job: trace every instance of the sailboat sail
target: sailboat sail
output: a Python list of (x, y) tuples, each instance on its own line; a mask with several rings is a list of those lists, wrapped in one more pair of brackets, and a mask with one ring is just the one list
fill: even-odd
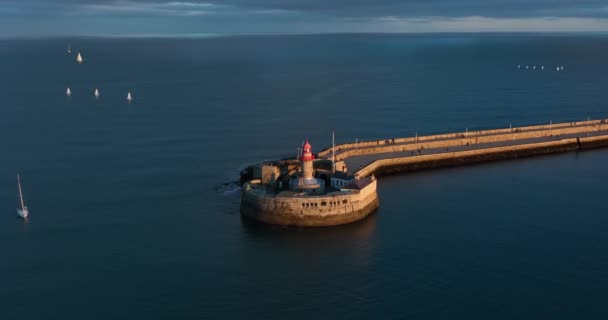
[(20, 208), (17, 209), (17, 212), (20, 217), (24, 218), (24, 219), (28, 217), (29, 213), (28, 208), (25, 206), (23, 196), (20, 180), (20, 177), (18, 173), (17, 175), (18, 187), (20, 203)]
[(128, 91), (127, 98), (126, 98), (130, 103), (133, 99), (133, 98), (130, 91), (129, 93)]
[(71, 96), (71, 89), (68, 87), (66, 91), (66, 96), (69, 96), (67, 97)]
[(23, 198), (21, 185), (20, 182), (20, 178), (19, 174), (17, 174), (18, 186), (20, 201), (22, 211), (25, 207)]
[(76, 59), (79, 64), (82, 63), (83, 63), (83, 58), (80, 52), (78, 52), (77, 57)]
[(94, 96), (97, 98), (99, 98), (100, 94), (99, 90), (97, 89), (95, 89)]

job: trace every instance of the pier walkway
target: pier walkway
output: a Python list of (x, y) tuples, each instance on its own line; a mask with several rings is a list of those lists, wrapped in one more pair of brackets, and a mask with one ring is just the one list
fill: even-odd
[[(561, 123), (536, 126), (476, 131), (382, 140), (336, 145), (336, 160), (344, 162), (349, 171), (362, 176), (376, 173), (376, 169), (384, 166), (401, 167), (405, 171), (411, 171), (417, 168), (434, 167), (519, 157), (581, 149), (586, 146), (593, 147), (608, 146), (608, 120), (593, 120), (589, 121)], [(329, 159), (333, 157), (331, 147), (318, 153), (321, 158)], [(427, 162), (435, 162), (432, 166)], [(399, 168), (391, 171), (400, 171)]]
[[(579, 134), (566, 134), (567, 135), (541, 137), (518, 140), (510, 140), (498, 142), (494, 142), (465, 145), (453, 146), (454, 147), (424, 149), (417, 151), (406, 151), (385, 153), (357, 156), (353, 156), (344, 160), (348, 169), (355, 170), (355, 171), (371, 163), (376, 160), (385, 159), (407, 157), (413, 157), (421, 155), (426, 155), (444, 153), (451, 153), (470, 150), (480, 150), (489, 148), (511, 146), (544, 142), (555, 141), (572, 138), (577, 138)], [(585, 136), (595, 136), (608, 135), (608, 130), (603, 130), (590, 133)]]

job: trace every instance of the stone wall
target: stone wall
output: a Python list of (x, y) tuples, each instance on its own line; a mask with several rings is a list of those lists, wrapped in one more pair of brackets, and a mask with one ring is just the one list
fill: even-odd
[[(608, 125), (605, 120), (593, 120), (591, 121), (573, 122), (511, 128), (498, 129), (474, 131), (443, 134), (416, 137), (399, 138), (395, 139), (395, 144), (404, 143), (408, 143), (408, 145), (397, 145), (385, 144), (385, 140), (378, 140), (355, 143), (341, 144), (336, 146), (336, 159), (341, 160), (351, 156), (369, 154), (416, 150), (421, 146), (425, 148), (446, 147), (477, 143), (496, 142), (510, 140), (535, 138), (544, 136), (595, 131), (608, 128)], [(331, 147), (318, 153), (318, 157), (327, 157), (331, 156)], [(449, 139), (444, 141), (438, 141), (436, 140)], [(573, 127), (581, 125), (581, 127)]]
[(349, 223), (362, 219), (377, 209), (379, 204), (376, 189), (378, 181), (374, 181), (360, 191), (354, 191), (347, 193), (337, 193), (318, 196), (287, 196), (275, 195), (244, 188), (241, 201), (241, 213), (245, 216), (267, 223), (283, 225), (308, 226), (329, 226)]
[(592, 137), (583, 137), (579, 138), (580, 146), (581, 149), (591, 149), (604, 147), (608, 147), (608, 137), (604, 136), (596, 136)]
[(336, 157), (339, 160), (343, 160), (349, 157), (355, 156), (376, 154), (385, 153), (410, 151), (413, 152), (419, 149), (447, 148), (468, 145), (492, 143), (517, 140), (522, 140), (546, 137), (552, 136), (557, 137), (561, 135), (572, 134), (584, 134), (588, 132), (608, 129), (608, 124), (600, 124), (590, 127), (565, 127), (542, 131), (537, 131), (510, 133), (497, 135), (483, 136), (476, 136), (470, 133), (466, 138), (439, 141), (425, 142), (421, 142), (417, 144), (397, 145), (381, 145), (377, 147), (361, 148), (348, 150), (338, 154)]
[(455, 152), (449, 152), (437, 154), (377, 160), (366, 166), (355, 173), (356, 176), (363, 177), (373, 174), (378, 175), (383, 175), (401, 172), (414, 171), (433, 168), (471, 164), (482, 162), (520, 158), (553, 153), (595, 148), (608, 146), (608, 136), (597, 136), (595, 137), (571, 138), (548, 142), (524, 144), (520, 145), (490, 148)]

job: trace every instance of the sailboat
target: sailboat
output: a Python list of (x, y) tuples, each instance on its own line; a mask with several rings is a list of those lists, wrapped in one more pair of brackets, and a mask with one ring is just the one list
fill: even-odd
[(67, 54), (71, 54), (72, 51), (71, 50), (70, 44), (68, 44), (67, 50)]
[(78, 52), (76, 60), (79, 64), (82, 64), (83, 62), (84, 61), (80, 52)]
[(99, 98), (100, 97), (100, 93), (98, 89), (96, 88), (94, 92), (94, 94), (95, 98)]
[(29, 211), (27, 207), (28, 206), (25, 206), (23, 197), (19, 174), (17, 174), (18, 188), (19, 192), (20, 204), (21, 207), (17, 209), (17, 212), (20, 217), (24, 219), (27, 219), (29, 215)]
[(131, 92), (128, 92), (127, 96), (126, 98), (128, 102), (131, 102), (133, 99)]
[(66, 91), (66, 96), (70, 97), (71, 95), (71, 91), (69, 87), (68, 87)]

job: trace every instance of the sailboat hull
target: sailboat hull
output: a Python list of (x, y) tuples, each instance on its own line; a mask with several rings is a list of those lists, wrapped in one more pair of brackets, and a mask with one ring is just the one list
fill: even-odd
[(17, 209), (17, 213), (21, 218), (26, 219), (27, 219), (29, 215), (29, 211), (26, 207), (25, 209)]

